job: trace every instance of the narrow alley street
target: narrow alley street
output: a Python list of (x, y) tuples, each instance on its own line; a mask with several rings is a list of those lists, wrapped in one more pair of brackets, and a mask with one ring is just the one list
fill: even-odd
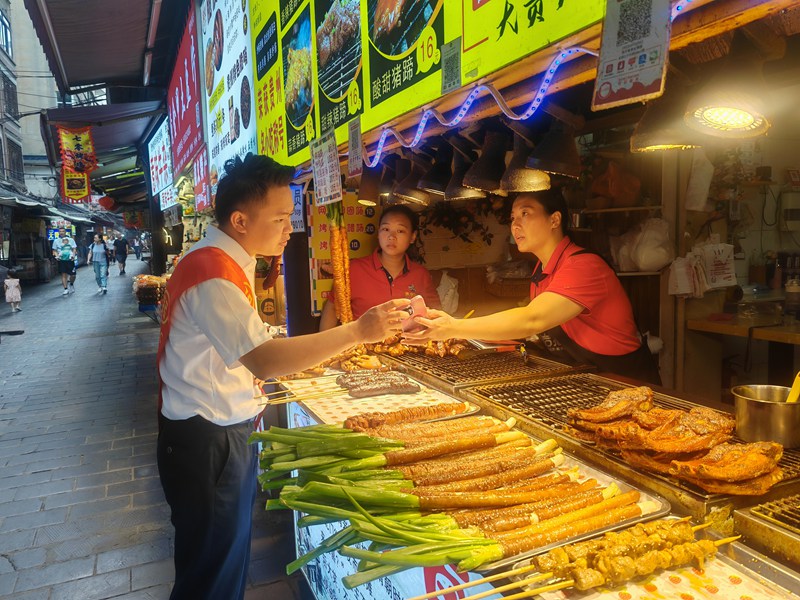
[[(79, 268), (74, 294), (62, 297), (60, 281), (23, 286), (21, 312), (13, 314), (5, 303), (0, 309), (0, 598), (27, 600), (167, 599), (173, 578), (171, 526), (155, 463), (157, 378), (154, 365), (159, 328), (147, 315), (140, 313), (131, 289), (131, 276), (147, 271), (147, 263), (130, 259), (125, 277), (112, 266), (107, 295), (98, 295), (92, 270)], [(265, 496), (259, 493), (254, 510), (254, 532), (247, 599), (299, 600), (311, 596), (300, 576), (286, 577), (283, 570), (294, 550), (290, 514), (264, 511)], [(10, 337), (1, 332), (23, 329), (25, 334)]]

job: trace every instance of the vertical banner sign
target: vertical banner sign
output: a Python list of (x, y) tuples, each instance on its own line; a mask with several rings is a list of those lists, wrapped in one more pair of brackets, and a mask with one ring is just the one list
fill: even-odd
[(207, 125), (206, 138), (209, 151), (209, 173), (212, 197), (215, 193), (219, 178), (224, 174), (224, 165), (227, 160), (235, 157), (257, 152), (256, 130), (252, 80), (253, 74), (248, 0), (204, 0), (200, 7), (201, 15), (201, 35), (204, 61), (203, 68), (205, 79), (205, 97), (207, 105)]
[(306, 228), (304, 217), (303, 194), (303, 185), (291, 185), (292, 196), (293, 198), (294, 210), (291, 216), (292, 233), (305, 232)]
[(363, 158), (362, 153), (363, 147), (361, 135), (360, 117), (356, 117), (348, 123), (348, 176), (354, 177), (360, 175), (363, 170)]
[(203, 131), (199, 73), (198, 68), (198, 47), (195, 12), (193, 7), (189, 14), (167, 94), (173, 173), (181, 173), (203, 143)]
[(671, 31), (671, 11), (670, 0), (608, 0), (592, 103), (592, 111), (643, 101), (657, 97), (663, 94)]
[(270, 156), (281, 162), (285, 162), (287, 156), (285, 115), (283, 105), (282, 81), (280, 64), (278, 20), (276, 10), (278, 6), (277, 0), (265, 1), (253, 0), (251, 7), (251, 18), (254, 34), (253, 38), (254, 46), (253, 53), (255, 57), (255, 89), (256, 119), (258, 134), (258, 152)]
[(547, 46), (552, 45), (572, 34), (602, 20), (606, 0), (463, 0), (463, 27), (461, 63), (463, 82), (468, 83), (493, 72)]
[(97, 161), (90, 127), (73, 129), (57, 126), (59, 140), (61, 152), (62, 167), (76, 173), (89, 173), (97, 168)]
[(160, 125), (148, 143), (149, 173), (150, 171), (151, 189), (152, 193), (156, 194), (173, 183), (172, 160), (172, 155), (170, 147), (169, 126), (169, 119), (167, 118)]
[(208, 166), (208, 156), (205, 148), (201, 148), (194, 160), (193, 166), (194, 182), (195, 204), (195, 210), (199, 212), (212, 207), (209, 179)]
[(311, 22), (311, 0), (298, 10), (293, 19), (282, 30), (281, 42), (282, 54), (282, 67), (284, 82), (284, 98), (287, 152), (290, 163), (299, 161), (298, 154), (305, 149), (316, 136), (316, 107), (313, 82), (313, 72)]
[[(330, 235), (326, 213), (326, 207), (318, 205), (308, 207), (309, 263), (309, 269), (312, 309), (313, 314), (318, 315), (329, 296), (333, 285), (330, 248), (329, 243)], [(344, 220), (349, 242), (349, 258), (359, 258), (371, 254), (377, 244), (377, 231), (379, 216), (375, 207), (368, 207), (357, 203), (357, 194), (348, 192), (342, 196)]]
[(361, 114), (363, 108), (362, 57), (361, 34), (361, 9), (359, 0), (314, 0), (316, 33), (316, 83), (318, 87), (320, 131), (333, 130), (346, 123), (352, 116)]
[(336, 140), (333, 131), (328, 131), (311, 143), (312, 168), (314, 175), (316, 206), (322, 206), (340, 201), (342, 197), (341, 177)]
[(90, 194), (89, 177), (87, 173), (78, 173), (62, 168), (62, 198), (65, 203), (81, 203), (89, 201)]

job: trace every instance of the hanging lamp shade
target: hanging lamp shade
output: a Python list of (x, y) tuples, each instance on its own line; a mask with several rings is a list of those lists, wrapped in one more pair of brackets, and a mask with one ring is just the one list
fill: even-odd
[(474, 200), (486, 198), (489, 195), (484, 191), (466, 187), (462, 184), (464, 176), (471, 166), (477, 160), (477, 156), (473, 149), (472, 145), (464, 138), (457, 134), (455, 135), (445, 136), (447, 141), (452, 147), (454, 151), (453, 172), (451, 178), (446, 187), (444, 198), (446, 201), (469, 200)]
[(388, 201), (391, 195), (396, 179), (396, 168), (398, 163), (402, 158), (396, 154), (391, 153), (384, 156), (380, 162), (383, 166), (383, 173), (381, 177), (378, 189), (378, 195), (380, 202), (384, 203)]
[(683, 118), (687, 97), (685, 86), (668, 79), (666, 89), (662, 96), (649, 102), (643, 115), (637, 124), (630, 139), (630, 152), (644, 152), (677, 149), (689, 149), (702, 147), (702, 140), (700, 135), (686, 124)]
[(426, 206), (430, 203), (431, 198), (428, 193), (418, 188), (419, 179), (424, 174), (426, 165), (422, 159), (413, 153), (409, 153), (410, 158), (405, 160), (408, 164), (408, 171), (405, 177), (401, 178), (401, 174), (399, 167), (396, 176), (397, 178), (392, 194), (393, 197), (401, 202)]
[(462, 184), (467, 187), (502, 196), (508, 195), (500, 186), (500, 181), (506, 169), (505, 156), (508, 139), (506, 133), (490, 129), (486, 131), (480, 157), (468, 170), (464, 176)]
[(770, 125), (765, 113), (765, 106), (762, 96), (766, 88), (762, 71), (762, 61), (753, 47), (742, 32), (736, 31), (733, 36), (729, 53), (720, 68), (689, 101), (684, 112), (685, 123), (692, 129), (701, 133), (720, 138), (739, 139), (757, 137), (766, 133)]
[(367, 206), (376, 206), (379, 201), (379, 189), (383, 168), (379, 162), (378, 165), (372, 168), (364, 166), (362, 170), (361, 179), (358, 191), (358, 203)]
[(580, 157), (572, 128), (558, 121), (557, 120), (542, 140), (534, 149), (528, 158), (526, 164), (528, 168), (541, 170), (552, 175), (560, 175), (576, 179), (580, 176), (581, 170)]
[(550, 177), (546, 172), (526, 167), (527, 160), (532, 148), (520, 134), (514, 134), (514, 152), (509, 165), (500, 181), (500, 187), (506, 192), (534, 192), (548, 190), (551, 186)]
[(420, 179), (419, 184), (420, 189), (436, 196), (444, 196), (445, 190), (452, 176), (453, 147), (442, 138), (437, 149), (433, 165), (424, 174)]

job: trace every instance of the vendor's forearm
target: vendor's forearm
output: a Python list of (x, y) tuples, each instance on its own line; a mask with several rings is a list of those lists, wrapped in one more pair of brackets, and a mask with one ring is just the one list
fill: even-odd
[(452, 322), (452, 326), (448, 328), (448, 337), (469, 339), (500, 340), (527, 337), (542, 330), (542, 320), (535, 317), (527, 307), (521, 307), (507, 310), (482, 317), (475, 317), (468, 319), (457, 319)]

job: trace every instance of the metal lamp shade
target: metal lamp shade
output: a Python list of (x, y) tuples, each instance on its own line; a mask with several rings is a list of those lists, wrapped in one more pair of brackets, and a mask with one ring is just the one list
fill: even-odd
[(379, 201), (379, 188), (383, 169), (379, 162), (376, 167), (371, 168), (364, 166), (362, 172), (358, 195), (358, 203), (368, 206), (376, 206)]
[(451, 145), (442, 140), (437, 150), (433, 166), (420, 178), (418, 186), (420, 189), (434, 195), (443, 196), (446, 188), (452, 176), (452, 170), (451, 165), (453, 158), (453, 150)]
[(488, 194), (481, 190), (466, 187), (462, 185), (463, 178), (473, 163), (469, 160), (460, 152), (456, 151), (454, 155), (453, 174), (445, 190), (444, 197), (445, 201), (470, 200), (474, 200), (486, 198)]
[(480, 157), (468, 170), (464, 176), (462, 185), (471, 188), (498, 195), (505, 196), (506, 192), (500, 188), (500, 181), (506, 169), (505, 158), (507, 138), (505, 134), (499, 131), (487, 130), (485, 136)]
[(393, 194), (394, 198), (402, 202), (426, 206), (430, 204), (431, 198), (430, 194), (418, 188), (420, 178), (424, 174), (424, 170), (418, 160), (413, 159), (408, 162), (410, 166), (410, 170), (405, 178), (401, 180), (399, 169), (397, 175), (398, 181), (393, 190)]
[(536, 192), (550, 189), (551, 185), (549, 174), (541, 170), (528, 168), (526, 163), (531, 150), (525, 139), (518, 134), (514, 135), (514, 152), (511, 160), (500, 182), (500, 187), (506, 192)]
[(702, 143), (699, 134), (688, 127), (683, 118), (684, 108), (686, 104), (686, 94), (682, 90), (668, 87), (664, 94), (659, 98), (649, 102), (644, 114), (636, 126), (630, 140), (630, 152), (644, 152), (675, 149), (688, 149), (701, 147)]
[(581, 172), (581, 164), (578, 149), (571, 129), (558, 125), (549, 131), (535, 148), (528, 158), (526, 164), (528, 168), (540, 170), (550, 174), (559, 175), (577, 179)]
[(766, 133), (770, 126), (765, 113), (764, 103), (760, 95), (766, 87), (763, 77), (761, 61), (756, 57), (756, 51), (741, 32), (736, 32), (731, 43), (730, 51), (723, 65), (691, 99), (687, 105), (684, 114), (685, 123), (693, 130), (715, 137), (733, 139), (741, 139), (757, 137)]

